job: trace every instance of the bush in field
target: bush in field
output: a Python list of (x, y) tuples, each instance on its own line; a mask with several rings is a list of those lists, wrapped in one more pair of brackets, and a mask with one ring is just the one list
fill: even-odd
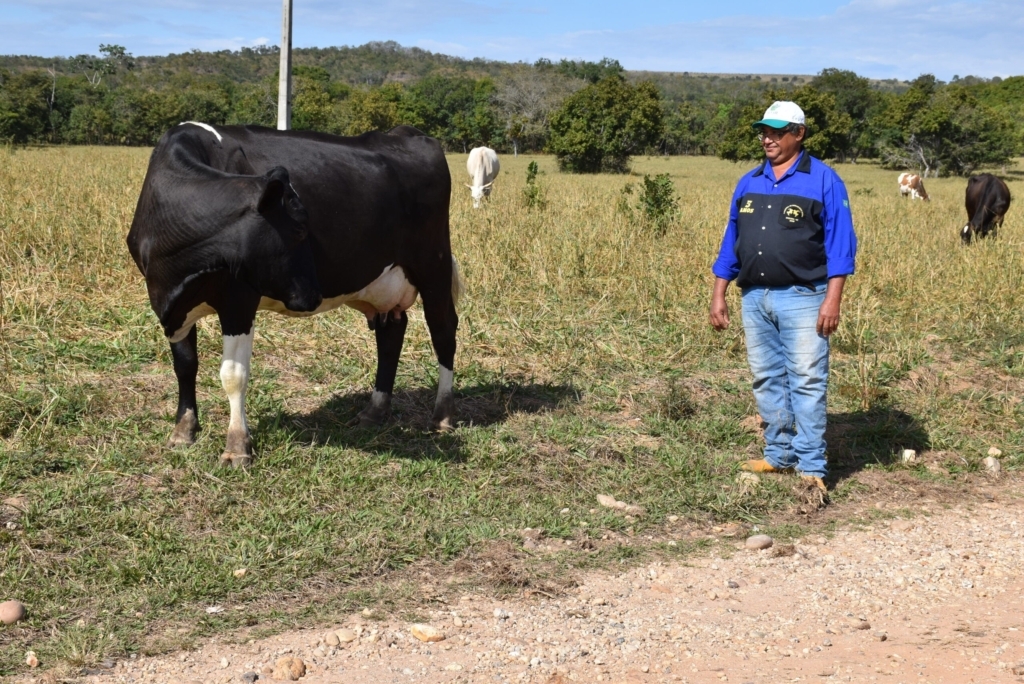
[(524, 196), (527, 207), (532, 208), (543, 208), (546, 202), (543, 196), (543, 190), (537, 181), (537, 177), (540, 172), (536, 161), (531, 161), (527, 167), (526, 182), (524, 189)]
[(625, 172), (631, 155), (639, 153), (657, 142), (662, 132), (662, 110), (658, 91), (651, 82), (642, 82), (634, 86), (617, 76), (612, 76), (584, 88), (567, 98), (561, 108), (551, 117), (550, 127), (549, 150), (556, 155), (561, 170), (574, 173)]
[(632, 222), (652, 227), (659, 236), (663, 236), (667, 231), (669, 225), (680, 215), (677, 195), (669, 174), (665, 173), (653, 176), (645, 175), (637, 193), (636, 202), (631, 201), (635, 188), (630, 182), (623, 187), (619, 202), (619, 210), (628, 216)]

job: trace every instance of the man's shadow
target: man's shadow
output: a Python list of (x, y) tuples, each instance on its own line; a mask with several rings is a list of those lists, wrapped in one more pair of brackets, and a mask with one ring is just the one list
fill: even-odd
[(902, 449), (911, 449), (920, 452), (930, 449), (931, 445), (929, 436), (917, 418), (901, 410), (890, 407), (880, 406), (862, 411), (829, 414), (826, 435), (830, 480), (841, 481), (872, 464), (887, 465), (900, 460)]
[[(428, 459), (449, 462), (465, 461), (465, 437), (462, 430), (436, 432), (431, 429), (431, 420), (437, 389), (425, 388), (399, 389), (393, 394), (390, 417), (383, 425), (359, 425), (358, 413), (369, 404), (371, 393), (363, 392), (334, 395), (312, 412), (306, 414), (281, 411), (260, 417), (259, 425), (286, 432), (292, 441), (309, 446), (335, 445), (389, 457), (416, 460)], [(536, 414), (549, 412), (580, 402), (580, 392), (570, 384), (538, 383), (522, 383), (511, 381), (481, 383), (456, 389), (456, 427), (489, 426), (502, 423), (515, 414)]]

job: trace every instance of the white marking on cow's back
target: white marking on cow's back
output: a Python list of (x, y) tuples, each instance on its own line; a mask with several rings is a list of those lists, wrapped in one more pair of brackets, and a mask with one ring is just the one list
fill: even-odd
[(204, 302), (194, 308), (186, 314), (185, 322), (168, 338), (170, 343), (175, 343), (179, 342), (186, 337), (190, 330), (197, 321), (206, 316), (216, 313), (213, 308)]
[(249, 435), (245, 411), (245, 397), (249, 376), (253, 342), (253, 328), (246, 334), (233, 336), (229, 335), (223, 336), (223, 355), (220, 373), (222, 385), (228, 396), (230, 409), (229, 433), (239, 431), (246, 435)]
[(200, 122), (191, 121), (182, 122), (182, 123), (178, 125), (185, 125), (189, 124), (197, 126), (202, 128), (212, 133), (216, 136), (218, 142), (222, 142), (222, 137), (220, 133), (212, 126), (208, 124)]
[(332, 310), (344, 305), (359, 309), (358, 303), (364, 303), (378, 312), (403, 311), (411, 307), (417, 297), (418, 291), (407, 279), (401, 266), (396, 267), (392, 264), (385, 268), (379, 277), (357, 292), (324, 299), (319, 307), (314, 312), (297, 312), (287, 309), (283, 302), (265, 297), (260, 300), (259, 309), (266, 310), (293, 317), (306, 317)]

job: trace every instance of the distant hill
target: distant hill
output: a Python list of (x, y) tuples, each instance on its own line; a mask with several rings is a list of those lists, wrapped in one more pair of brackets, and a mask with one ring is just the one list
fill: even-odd
[[(434, 53), (414, 47), (403, 47), (394, 41), (369, 43), (356, 47), (298, 48), (293, 50), (293, 64), (297, 66), (313, 66), (325, 69), (333, 80), (355, 85), (380, 85), (386, 82), (416, 80), (434, 74), (462, 75), (477, 78), (497, 75), (509, 67), (509, 63), (476, 58), (471, 60)], [(273, 76), (278, 70), (279, 50), (276, 46), (209, 52), (198, 51), (162, 56), (135, 57), (136, 71), (149, 80), (167, 78), (176, 73), (190, 73), (203, 76), (222, 76), (239, 83), (251, 83)], [(0, 68), (17, 72), (33, 69), (71, 67), (71, 58), (52, 58), (0, 55)]]
[[(333, 80), (355, 86), (375, 86), (390, 82), (413, 82), (431, 75), (458, 75), (472, 78), (497, 77), (517, 65), (513, 63), (480, 58), (468, 59), (446, 55), (388, 41), (370, 43), (354, 47), (300, 48), (293, 50), (293, 65), (324, 68)], [(279, 49), (275, 46), (211, 52), (195, 51), (164, 56), (135, 57), (137, 71), (146, 82), (162, 82), (177, 74), (188, 73), (200, 76), (217, 76), (238, 83), (254, 83), (274, 76), (278, 69)], [(766, 86), (804, 85), (815, 77), (805, 74), (747, 74), (634, 71), (624, 72), (629, 81), (649, 80), (654, 82), (669, 100), (702, 99), (718, 96), (735, 97), (758, 92)], [(62, 72), (70, 69), (71, 58), (0, 55), (0, 69), (7, 69), (15, 73), (31, 69), (46, 69), (55, 66)], [(902, 90), (908, 86), (905, 82), (891, 81), (872, 81), (873, 86), (885, 90)]]

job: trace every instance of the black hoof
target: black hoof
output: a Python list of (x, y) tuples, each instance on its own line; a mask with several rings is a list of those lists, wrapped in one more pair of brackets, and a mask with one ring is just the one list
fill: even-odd
[(391, 398), (388, 394), (383, 402), (371, 403), (357, 415), (356, 421), (359, 425), (368, 426), (377, 426), (385, 423), (390, 414), (390, 406)]
[(175, 427), (171, 435), (168, 440), (168, 446), (172, 448), (188, 447), (194, 444), (199, 425), (194, 412), (191, 410), (187, 410)]

